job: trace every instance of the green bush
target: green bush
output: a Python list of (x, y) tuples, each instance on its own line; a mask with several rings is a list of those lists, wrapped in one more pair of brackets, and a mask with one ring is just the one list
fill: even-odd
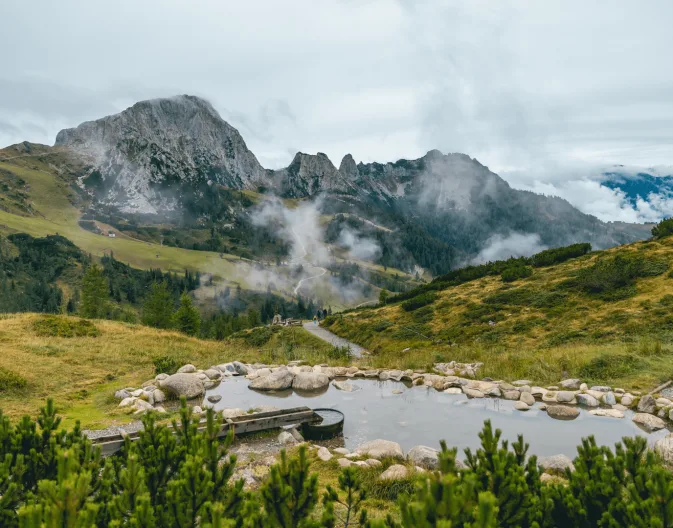
[(248, 344), (255, 347), (259, 347), (264, 345), (269, 342), (273, 334), (273, 330), (269, 327), (256, 327), (247, 332), (244, 332), (243, 338)]
[(406, 301), (401, 304), (402, 309), (408, 312), (410, 312), (427, 305), (435, 301), (437, 297), (436, 293), (432, 292), (427, 292), (412, 298)]
[(100, 335), (100, 331), (97, 328), (90, 320), (69, 318), (56, 316), (47, 316), (38, 320), (33, 323), (33, 328), (37, 335), (48, 337), (63, 337), (67, 338), (78, 337), (96, 337)]
[(512, 282), (521, 279), (526, 278), (532, 275), (533, 271), (529, 266), (525, 266), (524, 265), (507, 268), (501, 272), (501, 277), (504, 282)]
[(651, 231), (653, 237), (657, 239), (669, 236), (673, 234), (673, 218), (666, 218), (653, 227)]
[(568, 286), (576, 286), (586, 293), (597, 295), (608, 300), (615, 300), (625, 298), (635, 294), (635, 279), (660, 275), (666, 272), (669, 266), (667, 262), (661, 259), (646, 258), (641, 255), (619, 255), (609, 258), (603, 258), (590, 267), (580, 270), (576, 278), (569, 281)]
[(569, 246), (545, 250), (530, 257), (529, 262), (535, 267), (539, 267), (548, 266), (564, 262), (570, 259), (585, 255), (591, 251), (591, 244), (587, 243), (577, 243)]
[[(521, 436), (511, 443), (502, 439), (502, 432), (486, 421), (480, 434), (481, 446), (475, 450), (465, 449), (465, 468), (457, 470), (457, 451), (441, 442), (437, 471), (411, 474), (399, 482), (383, 482), (378, 477), (380, 469), (348, 467), (338, 477), (339, 491), (328, 485), (319, 512), (319, 475), (313, 471), (306, 446), (301, 446), (293, 457), (283, 452), (257, 490), (245, 491), (243, 480), (233, 481), (237, 457), (229, 455), (233, 433), (218, 441), (223, 419), (208, 408), (203, 423), (182, 401), (179, 420), (173, 421), (173, 429), (158, 423), (154, 412), (142, 416), (143, 427), (136, 442), (127, 442), (117, 456), (104, 459), (78, 427), (70, 432), (60, 428), (60, 419), (51, 399), (35, 421), (27, 417), (13, 425), (6, 416), (0, 415), (0, 526), (11, 528), (76, 527), (201, 528), (310, 528), (360, 525), (365, 528), (481, 527), (485, 528), (628, 527), (670, 527), (673, 504), (673, 473), (663, 466), (643, 437), (625, 438), (612, 449), (598, 446), (592, 436), (583, 440), (573, 461), (575, 469), (556, 472), (561, 482), (542, 483), (542, 469)], [(379, 507), (381, 500), (397, 500), (398, 519), (370, 520), (362, 502), (369, 495)]]
[(583, 365), (578, 373), (580, 378), (598, 382), (605, 382), (631, 374), (643, 368), (643, 360), (634, 354), (624, 355), (605, 353), (593, 358), (587, 363)]
[(0, 367), (0, 394), (6, 394), (21, 391), (26, 388), (27, 382), (25, 378), (19, 374), (3, 367)]
[(174, 357), (165, 355), (153, 359), (153, 363), (155, 367), (155, 374), (159, 374), (164, 373), (170, 375), (176, 373), (178, 369), (182, 366), (182, 363)]

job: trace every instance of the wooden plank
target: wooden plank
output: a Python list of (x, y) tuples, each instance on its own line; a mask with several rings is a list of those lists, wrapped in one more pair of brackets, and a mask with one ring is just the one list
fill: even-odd
[(659, 392), (670, 385), (672, 382), (673, 384), (673, 380), (670, 380), (657, 387), (648, 393), (648, 395), (652, 395)]
[[(289, 425), (299, 425), (305, 423), (311, 423), (321, 419), (308, 407), (299, 407), (290, 409), (258, 413), (225, 419), (217, 437), (225, 436), (232, 428), (235, 435), (277, 428)], [(94, 444), (100, 447), (103, 456), (109, 456), (119, 451), (125, 442), (125, 438), (121, 435), (112, 435), (92, 440)], [(133, 442), (139, 438), (139, 431), (126, 435)], [(198, 431), (203, 431), (205, 427), (200, 426)], [(168, 426), (172, 430), (172, 425)]]

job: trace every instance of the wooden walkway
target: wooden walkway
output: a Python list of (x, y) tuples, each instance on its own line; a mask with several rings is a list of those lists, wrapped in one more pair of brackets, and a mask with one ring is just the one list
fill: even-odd
[[(321, 419), (309, 407), (298, 407), (290, 409), (252, 414), (226, 419), (218, 436), (221, 437), (227, 435), (231, 429), (235, 435), (273, 429), (291, 425), (301, 425), (305, 423), (313, 423)], [(93, 444), (101, 447), (103, 456), (108, 456), (114, 454), (122, 448), (127, 435), (132, 442), (140, 437), (140, 431), (124, 435), (119, 434), (93, 439)], [(205, 427), (200, 427), (201, 431)]]

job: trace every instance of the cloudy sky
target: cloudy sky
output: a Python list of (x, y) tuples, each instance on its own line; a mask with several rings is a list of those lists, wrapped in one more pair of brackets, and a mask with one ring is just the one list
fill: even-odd
[(336, 164), (349, 152), (359, 161), (391, 161), (422, 156), (429, 149), (468, 153), (507, 179), (513, 186), (563, 196), (582, 209), (606, 219), (646, 220), (653, 215), (644, 205), (633, 208), (619, 195), (594, 181), (604, 166), (655, 167), (666, 175), (673, 169), (673, 69), (670, 64), (673, 47), (673, 3), (669, 0), (491, 1), (407, 0), (197, 0), (189, 2), (182, 0), (1, 0), (0, 47), (4, 52), (0, 74), (0, 145), (26, 140), (52, 144), (58, 130), (125, 109), (137, 100), (186, 93), (208, 98), (227, 121), (237, 127), (265, 167), (275, 168), (288, 164), (296, 151), (327, 153)]

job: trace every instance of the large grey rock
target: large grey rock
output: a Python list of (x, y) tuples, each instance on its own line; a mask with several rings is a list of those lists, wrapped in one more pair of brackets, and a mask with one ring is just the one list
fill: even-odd
[(379, 480), (398, 480), (406, 478), (408, 471), (405, 465), (395, 464), (386, 469), (379, 477)]
[(177, 373), (194, 373), (197, 371), (196, 367), (192, 364), (186, 364), (178, 369)]
[(575, 469), (573, 462), (567, 455), (555, 455), (554, 456), (539, 458), (538, 464), (547, 472), (554, 474), (563, 475), (566, 469), (570, 469), (570, 471), (574, 471)]
[(559, 405), (551, 405), (547, 408), (547, 412), (549, 416), (555, 419), (562, 420), (572, 420), (579, 416), (580, 412), (577, 408)]
[(117, 399), (122, 400), (131, 397), (131, 393), (125, 389), (121, 389), (116, 391), (114, 397)]
[(599, 406), (599, 402), (596, 398), (589, 394), (583, 394), (581, 393), (576, 395), (576, 397), (578, 404), (589, 407), (595, 407)]
[(279, 435), (277, 439), (278, 442), (282, 445), (286, 446), (290, 445), (294, 445), (298, 443), (297, 441), (291, 433), (287, 431), (282, 431)]
[(412, 448), (407, 455), (407, 459), (415, 465), (428, 469), (436, 469), (438, 466), (438, 450), (425, 446), (418, 445)]
[(602, 392), (607, 392), (611, 391), (611, 388), (608, 386), (592, 386), (590, 390)]
[(332, 382), (332, 384), (336, 389), (346, 392), (354, 392), (360, 389), (361, 388), (357, 386), (345, 381), (336, 381), (336, 380)]
[(515, 401), (519, 400), (520, 396), (520, 392), (517, 390), (505, 390), (507, 391), (503, 391), (503, 398), (506, 400), (510, 400)]
[(654, 450), (667, 462), (670, 464), (673, 463), (673, 434), (668, 434), (667, 436), (657, 441), (654, 446)]
[(315, 391), (325, 389), (329, 384), (330, 380), (328, 375), (321, 373), (314, 373), (302, 372), (296, 375), (295, 375), (292, 384), (292, 388), (296, 390)]
[(515, 409), (521, 411), (526, 411), (530, 409), (530, 406), (526, 403), (522, 401), (517, 401), (514, 406)]
[(524, 403), (529, 406), (533, 406), (535, 403), (535, 399), (531, 393), (529, 392), (521, 392), (520, 399), (520, 401)]
[(376, 440), (370, 441), (358, 447), (354, 452), (359, 456), (364, 456), (366, 455), (372, 458), (378, 459), (387, 458), (403, 458), (404, 456), (401, 446), (398, 443), (386, 440), (378, 439)]
[(229, 419), (245, 415), (246, 413), (245, 411), (239, 408), (226, 408), (228, 409), (223, 409), (221, 412), (223, 418), (225, 419)]
[(625, 393), (622, 397), (620, 401), (621, 404), (627, 407), (629, 407), (633, 404), (634, 398), (630, 393)]
[(559, 391), (556, 396), (556, 398), (557, 402), (562, 403), (568, 403), (575, 402), (575, 393), (570, 391)]
[(249, 388), (263, 391), (268, 390), (282, 390), (289, 389), (292, 385), (294, 377), (292, 373), (289, 370), (286, 369), (273, 372), (263, 377), (259, 377), (255, 379), (249, 384)]
[(642, 396), (638, 404), (637, 409), (639, 413), (653, 413), (656, 408), (656, 401), (653, 396), (649, 395), (644, 395), (646, 396)]
[(235, 369), (236, 373), (241, 376), (245, 376), (249, 373), (250, 369), (244, 364), (238, 361), (235, 361), (231, 363)]
[(163, 380), (167, 378), (169, 375), (165, 373), (161, 373), (156, 375), (155, 380), (156, 381), (158, 382)]
[(469, 398), (484, 398), (484, 394), (480, 391), (476, 389), (470, 389), (466, 387), (463, 387), (462, 390)]
[(212, 394), (207, 397), (207, 400), (211, 403), (217, 403), (222, 400), (222, 396), (218, 394)]
[(633, 417), (632, 421), (638, 425), (643, 429), (648, 432), (653, 432), (665, 428), (665, 422), (660, 418), (651, 414), (645, 413), (636, 413)]
[(574, 390), (579, 389), (581, 382), (581, 380), (577, 379), (567, 379), (562, 381), (561, 381), (559, 385), (564, 388), (566, 389), (570, 389)]
[(602, 400), (606, 405), (613, 405), (617, 404), (615, 394), (611, 391), (606, 393), (605, 393)]
[(597, 409), (593, 409), (589, 411), (589, 413), (596, 416), (600, 416), (618, 418), (624, 418), (624, 414), (622, 411), (615, 409), (608, 409), (601, 408)]
[(200, 396), (204, 393), (204, 386), (202, 381), (198, 375), (189, 373), (176, 373), (161, 381), (161, 388), (174, 395), (179, 397), (184, 396), (188, 399), (196, 398)]
[(211, 380), (219, 380), (222, 376), (222, 372), (216, 369), (208, 369), (204, 371), (204, 374)]
[(326, 447), (320, 447), (317, 452), (317, 455), (319, 459), (325, 462), (326, 462), (330, 461), (333, 457), (333, 456)]
[(152, 393), (155, 404), (157, 403), (161, 403), (165, 402), (166, 398), (165, 394), (162, 390), (158, 389), (154, 389)]

